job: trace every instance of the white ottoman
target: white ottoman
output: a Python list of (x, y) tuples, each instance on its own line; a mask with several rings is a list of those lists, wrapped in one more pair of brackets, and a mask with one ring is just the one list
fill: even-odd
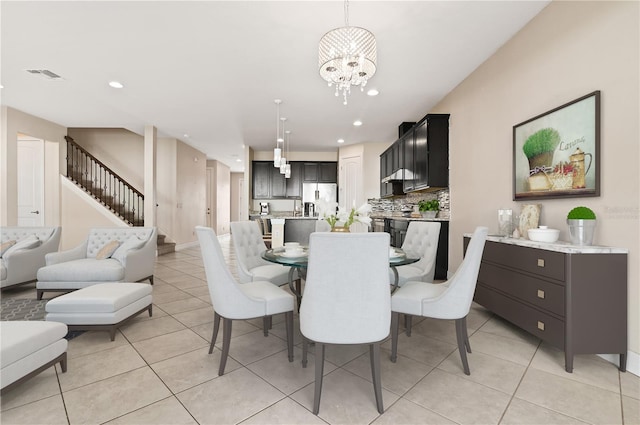
[(34, 321), (1, 321), (0, 326), (0, 379), (1, 387), (0, 394), (2, 394), (60, 361), (62, 372), (67, 372), (67, 351), (68, 342), (64, 338), (67, 333), (67, 326), (61, 323)]
[(46, 307), (46, 320), (64, 323), (68, 325), (69, 330), (106, 330), (110, 332), (111, 342), (115, 339), (116, 330), (126, 322), (147, 309), (152, 317), (152, 286), (145, 283), (103, 283), (94, 285), (66, 294), (62, 295), (47, 302)]

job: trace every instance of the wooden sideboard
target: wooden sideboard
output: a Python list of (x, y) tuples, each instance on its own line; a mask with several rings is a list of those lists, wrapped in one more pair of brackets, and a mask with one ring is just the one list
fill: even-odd
[[(490, 236), (486, 242), (478, 278), (474, 301), (521, 328), (565, 352), (565, 371), (573, 372), (573, 354), (620, 354), (620, 371), (626, 371), (627, 335), (627, 249), (593, 246), (577, 246), (562, 242), (551, 244), (515, 239)], [(464, 246), (466, 250), (470, 235), (465, 235)]]

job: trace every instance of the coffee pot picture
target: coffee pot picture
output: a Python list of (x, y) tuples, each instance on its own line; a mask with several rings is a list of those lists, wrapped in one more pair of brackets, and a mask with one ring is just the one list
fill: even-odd
[[(589, 153), (584, 152), (578, 147), (575, 152), (570, 156), (570, 163), (572, 167), (573, 171), (573, 175), (572, 186), (573, 189), (581, 189), (586, 187), (585, 180), (585, 176), (588, 172), (591, 166), (593, 156)], [(585, 171), (585, 158), (587, 155), (589, 158), (589, 162), (587, 167)]]

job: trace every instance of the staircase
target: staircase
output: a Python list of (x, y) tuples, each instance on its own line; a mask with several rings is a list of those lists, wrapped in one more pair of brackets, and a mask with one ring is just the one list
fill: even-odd
[(158, 256), (166, 254), (175, 252), (175, 249), (176, 243), (171, 242), (167, 242), (165, 241), (166, 235), (164, 235), (158, 234), (157, 241), (157, 250)]
[[(104, 164), (76, 143), (71, 137), (65, 136), (67, 143), (67, 177), (86, 192), (117, 216), (131, 226), (144, 226), (144, 195), (138, 191)], [(165, 242), (166, 236), (158, 234), (158, 256), (175, 251), (175, 243)]]

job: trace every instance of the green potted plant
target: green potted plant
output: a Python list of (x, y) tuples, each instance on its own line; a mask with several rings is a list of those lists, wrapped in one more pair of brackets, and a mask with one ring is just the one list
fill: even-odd
[(596, 225), (596, 215), (589, 207), (580, 206), (572, 209), (567, 216), (567, 223), (569, 228), (571, 243), (577, 245), (591, 245), (593, 241), (593, 238)]
[(557, 130), (550, 128), (544, 128), (534, 133), (526, 139), (522, 149), (529, 162), (530, 171), (538, 167), (550, 167), (553, 159), (553, 153), (560, 141), (560, 136)]
[(418, 204), (420, 212), (423, 218), (431, 218), (431, 219), (435, 218), (439, 210), (439, 202), (436, 198), (431, 200), (421, 200)]

